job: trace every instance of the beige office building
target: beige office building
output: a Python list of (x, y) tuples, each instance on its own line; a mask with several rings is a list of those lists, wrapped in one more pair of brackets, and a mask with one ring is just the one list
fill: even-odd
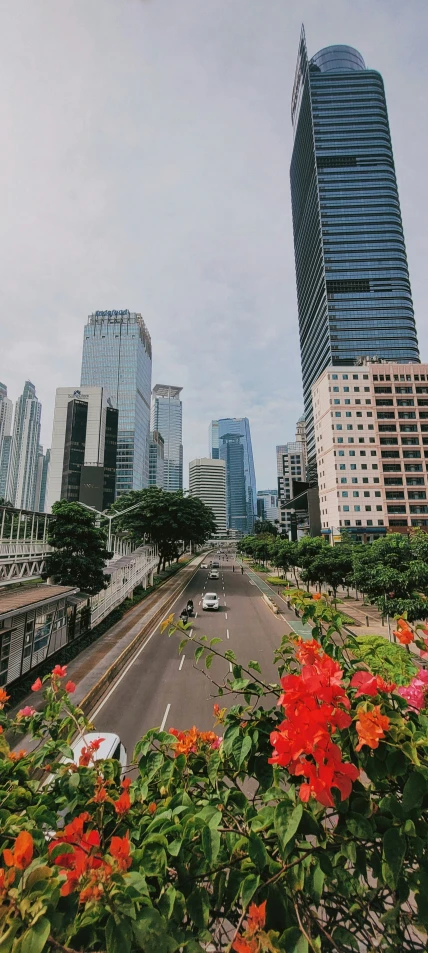
[(217, 536), (226, 536), (227, 522), (226, 489), (226, 463), (223, 459), (197, 458), (189, 463), (189, 488), (190, 494), (200, 499), (213, 510), (217, 526)]

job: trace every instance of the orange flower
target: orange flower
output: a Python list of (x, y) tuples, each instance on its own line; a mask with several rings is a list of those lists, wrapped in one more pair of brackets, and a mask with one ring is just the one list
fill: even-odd
[(392, 631), (394, 635), (400, 643), (404, 645), (408, 645), (412, 642), (414, 638), (414, 633), (408, 626), (404, 626)]
[(320, 593), (316, 593), (312, 595), (312, 599), (315, 601), (317, 601), (321, 600), (322, 597)]
[(265, 925), (266, 919), (266, 901), (258, 906), (254, 903), (250, 905), (248, 919), (247, 930), (251, 935), (262, 929)]
[(76, 686), (74, 682), (70, 680), (66, 683), (65, 689), (67, 693), (74, 693)]
[(359, 742), (355, 750), (359, 752), (365, 744), (372, 749), (377, 748), (381, 739), (385, 737), (385, 731), (389, 729), (390, 719), (382, 713), (379, 705), (366, 712), (363, 708), (356, 709), (359, 719), (356, 723), (356, 727), (359, 738)]
[(155, 802), (151, 802), (148, 806), (148, 812), (153, 815), (156, 811), (157, 810), (157, 806)]
[(52, 671), (52, 675), (60, 678), (64, 678), (66, 675), (67, 670), (67, 666), (66, 665), (62, 666), (58, 664), (57, 664)]
[(120, 815), (124, 814), (130, 809), (131, 805), (130, 797), (128, 791), (124, 790), (117, 800), (113, 802), (116, 812)]
[(322, 652), (322, 646), (314, 639), (304, 642), (302, 638), (296, 639), (296, 659), (303, 665), (313, 665), (315, 661), (319, 657)]
[(256, 939), (252, 939), (248, 940), (242, 937), (237, 936), (234, 941), (232, 945), (232, 950), (236, 953), (257, 953), (259, 945)]
[(15, 870), (13, 869), (5, 870), (4, 868), (0, 868), (0, 893), (8, 890), (10, 886), (14, 883), (15, 877)]
[(96, 791), (93, 798), (91, 800), (95, 803), (102, 803), (106, 800), (108, 796), (106, 788), (104, 786), (100, 786)]
[(20, 760), (26, 756), (26, 751), (25, 749), (21, 749), (17, 752), (12, 751), (8, 753), (8, 756), (9, 760), (16, 761)]
[(22, 830), (16, 839), (13, 851), (7, 848), (3, 851), (3, 857), (5, 862), (8, 867), (14, 867), (23, 870), (27, 868), (32, 861), (34, 844), (33, 839), (30, 833)]
[(3, 688), (0, 688), (0, 708), (1, 710), (10, 697)]
[(131, 866), (132, 860), (130, 856), (130, 849), (129, 830), (124, 837), (113, 836), (111, 840), (110, 851), (111, 856), (114, 857), (120, 870), (126, 870)]

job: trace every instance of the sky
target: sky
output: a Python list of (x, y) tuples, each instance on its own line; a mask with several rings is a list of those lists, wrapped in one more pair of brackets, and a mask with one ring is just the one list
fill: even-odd
[(209, 421), (220, 416), (249, 416), (258, 489), (276, 486), (275, 446), (293, 439), (302, 401), (289, 178), (292, 139), (290, 103), (301, 23), (305, 24), (309, 56), (328, 44), (343, 43), (359, 48), (367, 64), (384, 76), (422, 360), (428, 360), (427, 300), (428, 128), (426, 123), (428, 3), (422, 0), (221, 0), (0, 0), (1, 38), (0, 125), (3, 137), (0, 158), (0, 377), (15, 402), (27, 377), (33, 381), (42, 404), (42, 443), (50, 446), (55, 387), (79, 384), (83, 328), (91, 311), (126, 308), (142, 313), (153, 340), (153, 382), (182, 386), (185, 486), (190, 458), (207, 454)]

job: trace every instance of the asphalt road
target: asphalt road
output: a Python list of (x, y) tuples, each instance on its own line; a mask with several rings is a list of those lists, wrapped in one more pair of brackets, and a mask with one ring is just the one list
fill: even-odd
[[(208, 570), (199, 569), (178, 599), (172, 610), (177, 617), (189, 598), (193, 599), (196, 616), (191, 621), (190, 637), (182, 655), (178, 655), (179, 635), (170, 638), (158, 628), (125, 668), (90, 716), (99, 731), (114, 731), (120, 736), (130, 758), (136, 743), (149, 728), (156, 726), (184, 729), (195, 725), (203, 731), (213, 727), (213, 704), (217, 694), (216, 689), (202, 671), (195, 669), (193, 636), (205, 634), (208, 638), (219, 637), (224, 641), (215, 647), (220, 651), (231, 648), (243, 664), (254, 658), (260, 662), (264, 679), (268, 682), (277, 681), (277, 674), (272, 660), (274, 651), (286, 629), (284, 620), (274, 615), (263, 600), (260, 592), (237, 567), (232, 572), (232, 560), (221, 560), (220, 580), (208, 580)], [(216, 591), (220, 598), (219, 612), (202, 612), (202, 596), (205, 591)], [(229, 672), (229, 662), (222, 659), (215, 659), (209, 673), (217, 682), (222, 682)], [(199, 661), (199, 670), (205, 667)]]

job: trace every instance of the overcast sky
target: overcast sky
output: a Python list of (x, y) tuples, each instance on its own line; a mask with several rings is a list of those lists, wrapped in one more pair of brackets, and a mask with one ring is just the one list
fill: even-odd
[(26, 378), (32, 379), (43, 404), (42, 437), (45, 448), (50, 445), (55, 387), (79, 384), (83, 327), (88, 313), (98, 309), (129, 309), (143, 313), (153, 341), (153, 382), (183, 385), (185, 472), (190, 458), (207, 453), (209, 423), (212, 417), (245, 415), (250, 418), (258, 488), (276, 485), (275, 445), (293, 439), (302, 401), (289, 186), (292, 139), (289, 108), (301, 22), (305, 23), (309, 56), (328, 44), (345, 43), (359, 48), (367, 64), (384, 74), (422, 359), (427, 359), (427, 312), (428, 130), (427, 126), (428, 60), (426, 53), (428, 0), (215, 0), (0, 0), (1, 28), (0, 86), (1, 166), (0, 270), (1, 322), (0, 376), (15, 401)]

